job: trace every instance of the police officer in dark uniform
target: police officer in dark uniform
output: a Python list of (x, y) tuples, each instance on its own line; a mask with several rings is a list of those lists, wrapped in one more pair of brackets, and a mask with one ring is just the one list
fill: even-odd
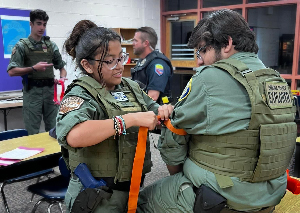
[(157, 43), (157, 35), (153, 28), (149, 27), (140, 27), (136, 32), (133, 41), (133, 48), (134, 54), (139, 56), (140, 60), (138, 61), (136, 66), (131, 70), (132, 80), (138, 82), (140, 86), (151, 98), (159, 103), (159, 104), (171, 102), (171, 79), (173, 72), (173, 68), (171, 63), (169, 59), (159, 51), (154, 50)]
[(36, 134), (39, 132), (41, 120), (43, 119), (45, 123), (45, 130), (48, 131), (54, 127), (56, 123), (56, 117), (58, 110), (58, 105), (55, 105), (53, 101), (54, 95), (54, 76), (53, 67), (60, 70), (60, 80), (65, 81), (67, 73), (64, 67), (65, 63), (62, 59), (61, 55), (57, 46), (53, 41), (51, 41), (49, 36), (43, 36), (49, 18), (45, 11), (38, 9), (30, 12), (30, 22), (31, 32), (28, 38), (22, 38), (15, 46), (12, 51), (10, 62), (7, 68), (7, 71), (10, 76), (22, 76), (23, 80), (23, 116), (25, 127), (29, 134)]

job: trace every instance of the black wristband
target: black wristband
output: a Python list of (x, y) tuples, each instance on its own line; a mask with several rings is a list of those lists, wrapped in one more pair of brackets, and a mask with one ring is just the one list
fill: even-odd
[(32, 67), (34, 66), (31, 67), (34, 72), (37, 72), (37, 70)]

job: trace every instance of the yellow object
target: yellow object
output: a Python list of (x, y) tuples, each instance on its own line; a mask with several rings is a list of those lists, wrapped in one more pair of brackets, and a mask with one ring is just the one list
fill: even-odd
[(295, 95), (299, 95), (300, 93), (300, 91), (298, 90), (291, 90), (292, 94)]
[(163, 99), (162, 100), (163, 104), (168, 104), (169, 102), (168, 97), (166, 96), (161, 98)]

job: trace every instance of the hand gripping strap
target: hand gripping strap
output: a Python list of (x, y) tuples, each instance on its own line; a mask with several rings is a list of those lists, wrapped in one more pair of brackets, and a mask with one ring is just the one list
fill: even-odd
[[(137, 204), (140, 187), (142, 173), (145, 155), (146, 149), (147, 136), (148, 132), (148, 128), (144, 127), (140, 127), (139, 129), (137, 146), (136, 149), (135, 156), (133, 164), (132, 172), (130, 189), (128, 203), (128, 213), (135, 213), (137, 208)], [(170, 131), (174, 132), (175, 134), (182, 135), (186, 135), (187, 133), (182, 129), (178, 129), (174, 128), (169, 118), (169, 120), (164, 121), (164, 123)], [(160, 120), (160, 116), (156, 116), (159, 118)]]

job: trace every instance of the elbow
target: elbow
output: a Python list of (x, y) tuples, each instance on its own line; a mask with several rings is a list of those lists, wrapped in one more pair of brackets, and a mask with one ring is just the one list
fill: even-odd
[(70, 146), (74, 148), (79, 148), (80, 146), (79, 147), (80, 141), (79, 143), (80, 139), (80, 136), (75, 132), (77, 131), (70, 131), (67, 136), (66, 139), (66, 140), (69, 145)]
[(15, 76), (12, 70), (9, 70), (8, 73), (9, 76), (11, 77)]

